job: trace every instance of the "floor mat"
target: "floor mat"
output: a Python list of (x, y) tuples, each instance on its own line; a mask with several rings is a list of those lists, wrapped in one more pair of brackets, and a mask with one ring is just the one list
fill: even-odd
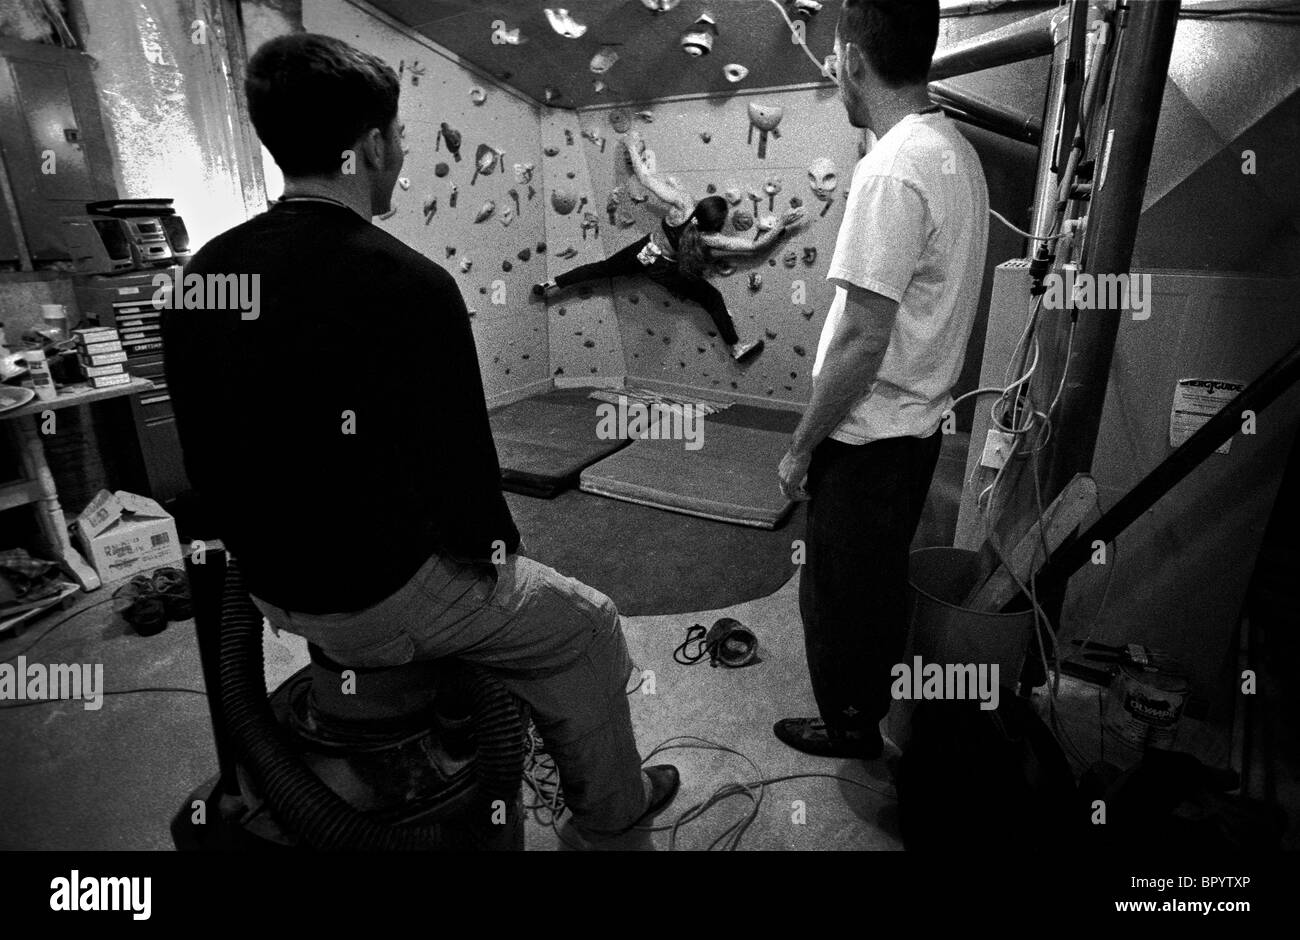
[(627, 440), (603, 440), (597, 437), (597, 403), (590, 399), (591, 388), (573, 388), (556, 390), (507, 405), (490, 413), (490, 421), (502, 472), (502, 485), (507, 490), (548, 499), (575, 486), (582, 469), (627, 445)]
[(509, 493), (505, 496), (524, 541), (522, 553), (602, 591), (627, 615), (671, 614), (724, 607), (773, 593), (794, 573), (791, 541), (804, 537), (803, 507), (798, 505), (779, 529), (769, 530), (732, 525), (569, 490), (548, 501)]
[(799, 415), (792, 412), (738, 405), (704, 419), (702, 447), (690, 451), (682, 440), (637, 440), (626, 448), (583, 470), (579, 479), (581, 491), (721, 522), (772, 529), (784, 519), (793, 504), (780, 493), (775, 470), (786, 450)]

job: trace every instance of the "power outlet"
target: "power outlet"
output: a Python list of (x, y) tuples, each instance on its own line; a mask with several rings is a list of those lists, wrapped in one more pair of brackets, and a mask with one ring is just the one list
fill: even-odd
[(1009, 458), (1013, 441), (1013, 435), (989, 428), (980, 462), (980, 466), (999, 471), (1006, 463)]

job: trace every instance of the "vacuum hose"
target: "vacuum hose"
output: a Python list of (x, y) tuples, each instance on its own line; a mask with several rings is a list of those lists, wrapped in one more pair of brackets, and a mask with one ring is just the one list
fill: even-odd
[[(220, 671), (221, 699), (231, 737), (237, 750), (277, 818), (314, 850), (362, 851), (425, 850), (438, 847), (441, 825), (435, 823), (400, 826), (382, 823), (357, 810), (328, 788), (286, 743), (269, 704), (264, 676), (262, 615), (249, 598), (233, 558), (228, 562), (222, 604)], [(472, 667), (470, 696), (477, 751), (477, 785), (485, 803), (499, 799), (510, 807), (516, 800), (523, 771), (525, 728), (517, 705), (505, 687), (487, 672)]]

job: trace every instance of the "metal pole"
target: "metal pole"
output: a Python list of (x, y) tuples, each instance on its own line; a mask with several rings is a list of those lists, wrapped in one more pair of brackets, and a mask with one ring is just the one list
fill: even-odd
[(932, 82), (928, 89), (931, 100), (942, 106), (945, 112), (955, 119), (1024, 143), (1038, 146), (1043, 138), (1043, 126), (1039, 119), (974, 93), (958, 88), (946, 82)]
[(1056, 10), (1049, 10), (953, 45), (936, 54), (933, 59), (929, 79), (935, 81), (1051, 54), (1053, 48), (1052, 23)]
[[(1181, 5), (1180, 0), (1128, 0), (1120, 9), (1120, 34), (1113, 73), (1109, 112), (1095, 142), (1096, 166), (1080, 269), (1094, 276), (1129, 273), (1174, 37)], [(1074, 347), (1054, 424), (1057, 429), (1044, 457), (1044, 498), (1052, 499), (1076, 473), (1090, 471), (1100, 424), (1121, 310), (1079, 311)], [(1058, 317), (1057, 330), (1069, 328), (1065, 317)]]

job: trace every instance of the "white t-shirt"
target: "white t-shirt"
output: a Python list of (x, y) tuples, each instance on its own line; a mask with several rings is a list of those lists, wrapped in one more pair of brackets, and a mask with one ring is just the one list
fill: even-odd
[(812, 377), (820, 375), (829, 344), (846, 307), (844, 284), (855, 285), (899, 302), (899, 310), (876, 381), (830, 436), (851, 445), (895, 436), (929, 436), (938, 426), (951, 403), (950, 391), (960, 375), (981, 289), (988, 235), (988, 192), (978, 155), (949, 119), (940, 113), (910, 115), (891, 128), (856, 165), (828, 279), (840, 283), (821, 335)]

